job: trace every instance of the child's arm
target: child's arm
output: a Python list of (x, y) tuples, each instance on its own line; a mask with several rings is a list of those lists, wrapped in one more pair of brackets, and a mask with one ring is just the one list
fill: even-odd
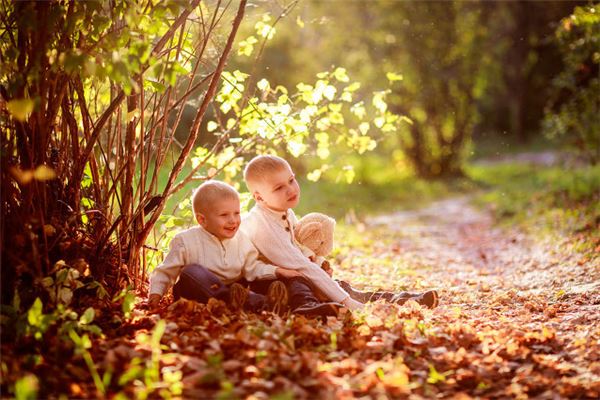
[[(343, 303), (352, 309), (358, 308), (346, 292), (319, 266), (311, 262), (292, 242), (289, 231), (284, 230), (284, 227), (269, 223), (256, 207), (243, 220), (241, 228), (246, 233), (260, 253), (270, 260), (272, 264), (298, 270), (317, 288), (329, 299)], [(292, 226), (296, 219), (292, 217)]]
[(317, 265), (313, 263), (295, 246), (290, 241), (280, 237), (274, 238), (268, 238), (265, 236), (257, 235), (254, 242), (256, 246), (273, 264), (286, 266), (287, 268), (296, 269), (329, 298), (334, 301), (342, 302), (349, 296), (328, 274)]
[(245, 256), (243, 271), (244, 277), (249, 281), (264, 279), (287, 278), (302, 276), (302, 274), (293, 269), (279, 267), (262, 261), (260, 259), (260, 254), (256, 248), (250, 240), (241, 230), (238, 234), (240, 237), (240, 244), (243, 248)]
[(164, 294), (175, 281), (179, 275), (186, 259), (185, 249), (182, 238), (178, 236), (175, 236), (170, 243), (170, 249), (167, 255), (163, 261), (153, 272), (150, 277), (149, 306), (153, 307), (156, 306)]

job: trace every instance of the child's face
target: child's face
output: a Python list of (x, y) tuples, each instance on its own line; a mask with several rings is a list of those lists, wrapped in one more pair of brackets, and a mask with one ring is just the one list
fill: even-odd
[(294, 208), (298, 204), (300, 197), (300, 188), (291, 169), (286, 167), (274, 171), (265, 176), (262, 181), (254, 185), (255, 189), (253, 195), (255, 199), (259, 204), (263, 205), (272, 210), (277, 211), (286, 211), (287, 209)]
[(199, 223), (203, 228), (221, 240), (226, 239), (230, 239), (234, 237), (240, 225), (241, 220), (240, 215), (240, 203), (238, 198), (225, 198), (215, 202), (207, 208), (206, 213), (199, 213), (196, 215)]

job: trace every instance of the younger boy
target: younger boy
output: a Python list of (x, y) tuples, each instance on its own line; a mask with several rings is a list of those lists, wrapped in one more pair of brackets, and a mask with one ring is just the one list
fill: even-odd
[(155, 269), (150, 278), (149, 307), (154, 308), (171, 285), (177, 281), (173, 290), (175, 298), (183, 297), (206, 303), (211, 296), (229, 302), (235, 308), (243, 308), (253, 311), (261, 311), (267, 304), (275, 311), (279, 311), (287, 304), (287, 290), (281, 281), (271, 281), (267, 293), (267, 298), (261, 294), (249, 292), (235, 281), (244, 278), (248, 281), (298, 276), (297, 272), (258, 261), (258, 252), (249, 239), (242, 233), (237, 231), (240, 225), (240, 208), (239, 195), (234, 188), (220, 181), (212, 180), (204, 183), (197, 188), (192, 197), (193, 212), (199, 225), (175, 235), (170, 244), (170, 250), (162, 264)]
[(255, 200), (256, 204), (242, 222), (242, 229), (250, 238), (257, 249), (275, 265), (289, 265), (300, 266), (299, 270), (313, 286), (327, 298), (343, 304), (351, 310), (360, 309), (365, 302), (379, 298), (400, 303), (412, 299), (431, 308), (438, 305), (437, 291), (429, 291), (422, 294), (414, 293), (401, 293), (396, 295), (384, 292), (365, 293), (354, 290), (347, 282), (336, 283), (319, 265), (314, 263), (302, 253), (300, 246), (294, 237), (294, 227), (298, 221), (292, 209), (299, 203), (300, 188), (293, 172), (286, 160), (276, 156), (262, 155), (252, 159), (245, 168), (244, 175), (245, 181)]

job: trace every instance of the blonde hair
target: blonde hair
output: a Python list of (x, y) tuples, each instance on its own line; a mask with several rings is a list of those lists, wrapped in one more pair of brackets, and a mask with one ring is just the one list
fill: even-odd
[(284, 169), (286, 168), (291, 170), (289, 163), (283, 158), (273, 155), (260, 155), (253, 158), (246, 166), (244, 172), (244, 179), (247, 185), (250, 189), (253, 184), (262, 180), (268, 174), (274, 171)]
[(194, 215), (200, 214), (205, 212), (208, 206), (221, 199), (239, 199), (239, 195), (235, 188), (224, 182), (216, 180), (209, 180), (200, 185), (193, 193), (192, 198), (192, 206)]

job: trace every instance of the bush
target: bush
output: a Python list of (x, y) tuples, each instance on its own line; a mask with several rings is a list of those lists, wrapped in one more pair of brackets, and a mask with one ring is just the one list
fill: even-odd
[(556, 137), (560, 138), (578, 152), (584, 160), (594, 165), (600, 162), (600, 95), (600, 80), (599, 76), (600, 54), (600, 4), (576, 7), (572, 15), (562, 20), (556, 32), (555, 37), (563, 58), (565, 69), (552, 81), (556, 92), (546, 112), (544, 127), (547, 136), (551, 138)]

